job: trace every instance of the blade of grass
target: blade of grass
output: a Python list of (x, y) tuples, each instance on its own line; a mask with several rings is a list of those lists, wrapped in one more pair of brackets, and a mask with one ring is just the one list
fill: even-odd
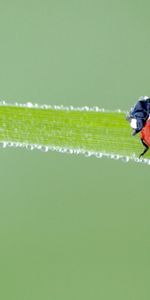
[(9, 105), (4, 103), (4, 105), (0, 104), (0, 141), (2, 146), (17, 146), (31, 148), (29, 149), (36, 148), (46, 151), (51, 150), (56, 150), (61, 152), (80, 153), (86, 154), (87, 156), (94, 155), (98, 157), (105, 156), (109, 156), (113, 158), (126, 158), (126, 160), (135, 159), (133, 160), (149, 163), (149, 159), (138, 160), (137, 158), (143, 149), (143, 147), (139, 141), (139, 137), (137, 136), (133, 138), (131, 135), (131, 131), (128, 123), (125, 119), (125, 112), (114, 112), (104, 111), (97, 108), (69, 108), (45, 106), (35, 106), (30, 103), (26, 105)]

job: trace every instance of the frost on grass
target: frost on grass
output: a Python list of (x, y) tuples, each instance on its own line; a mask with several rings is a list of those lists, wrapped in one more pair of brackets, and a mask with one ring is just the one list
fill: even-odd
[(8, 103), (4, 101), (0, 101), (0, 145), (2, 148), (11, 147), (25, 148), (29, 150), (37, 149), (44, 152), (53, 151), (77, 155), (81, 154), (87, 157), (93, 156), (97, 158), (110, 158), (116, 160), (121, 160), (125, 162), (133, 161), (138, 163), (142, 163), (150, 165), (150, 160), (146, 158), (139, 159), (136, 154), (141, 149), (138, 141), (130, 137), (128, 125), (125, 119), (125, 112), (121, 111), (120, 109), (113, 111), (106, 110), (97, 106), (91, 107), (86, 106), (80, 107), (57, 105), (44, 105), (32, 104), (30, 101), (24, 104), (16, 103)]
[(86, 157), (93, 157), (91, 156), (98, 158), (109, 158), (115, 160), (120, 160), (126, 163), (132, 161), (139, 163), (150, 165), (150, 159), (143, 159), (145, 158), (140, 159), (134, 154), (130, 156), (126, 156), (113, 153), (102, 152), (90, 151), (83, 149), (78, 148), (76, 149), (63, 147), (53, 146), (49, 146), (34, 144), (29, 144), (17, 142), (2, 141), (4, 142), (0, 142), (0, 147), (3, 148), (9, 147), (20, 148), (24, 148), (28, 150), (39, 150), (43, 152), (54, 151), (61, 153), (70, 154), (80, 155), (84, 155)]
[(108, 112), (127, 113), (127, 112), (120, 109), (112, 110), (114, 111), (106, 109), (98, 107), (98, 106), (89, 107), (89, 106), (77, 107), (70, 105), (71, 106), (57, 105), (48, 105), (44, 104), (38, 105), (40, 104), (29, 102), (25, 103), (11, 102), (13, 103), (3, 100), (0, 101), (0, 106), (11, 106), (22, 107), (38, 109), (50, 109), (55, 110), (72, 111), (81, 111), (98, 112)]

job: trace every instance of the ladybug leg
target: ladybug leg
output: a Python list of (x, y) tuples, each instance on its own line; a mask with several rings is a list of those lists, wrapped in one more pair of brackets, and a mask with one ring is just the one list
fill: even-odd
[(149, 148), (147, 144), (145, 143), (143, 139), (141, 139), (141, 141), (144, 147), (145, 147), (144, 151), (140, 154), (139, 158), (141, 158), (141, 156), (142, 156), (147, 152)]

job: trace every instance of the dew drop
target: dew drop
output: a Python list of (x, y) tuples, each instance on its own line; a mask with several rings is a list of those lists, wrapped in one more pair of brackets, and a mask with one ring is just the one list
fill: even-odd
[(96, 156), (98, 158), (102, 158), (103, 154), (101, 153), (96, 153), (95, 157)]
[(33, 107), (33, 104), (31, 102), (27, 102), (27, 107)]
[(40, 150), (43, 152), (47, 152), (48, 151), (48, 147), (46, 146), (41, 146)]

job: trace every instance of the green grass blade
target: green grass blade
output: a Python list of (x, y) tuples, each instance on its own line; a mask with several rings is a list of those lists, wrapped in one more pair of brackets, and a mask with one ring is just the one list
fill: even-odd
[[(81, 111), (68, 109), (68, 110), (49, 108), (43, 108), (39, 106), (38, 108), (25, 106), (23, 107), (7, 105), (0, 105), (0, 140), (1, 144), (11, 146), (20, 146), (40, 148), (46, 151), (50, 149), (75, 149), (86, 154), (95, 153), (100, 157), (102, 154), (106, 156), (110, 155), (114, 158), (127, 157), (133, 157), (137, 162), (137, 158), (143, 149), (138, 136), (134, 137), (131, 136), (131, 130), (129, 125), (125, 118), (125, 113), (119, 112), (107, 112), (87, 111), (85, 110)], [(144, 160), (147, 162), (150, 160)]]

